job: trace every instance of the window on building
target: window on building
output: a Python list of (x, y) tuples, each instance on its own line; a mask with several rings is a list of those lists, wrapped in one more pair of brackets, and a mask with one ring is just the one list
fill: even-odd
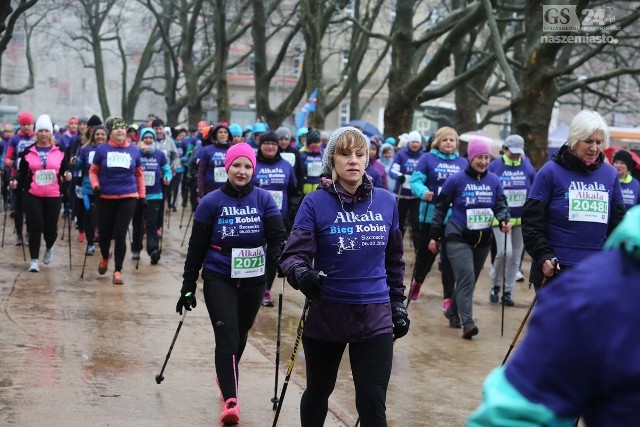
[(248, 63), (247, 62), (248, 71), (252, 73), (255, 71), (255, 57), (252, 53), (247, 59)]
[(339, 121), (342, 126), (350, 121), (350, 103), (346, 102), (340, 104)]

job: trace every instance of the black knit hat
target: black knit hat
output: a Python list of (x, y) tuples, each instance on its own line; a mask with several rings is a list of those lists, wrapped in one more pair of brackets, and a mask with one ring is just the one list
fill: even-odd
[(90, 127), (101, 125), (102, 125), (102, 122), (100, 118), (96, 115), (92, 115), (88, 120), (86, 123)]
[(318, 130), (314, 129), (309, 129), (307, 134), (306, 137), (307, 137), (306, 142), (307, 144), (320, 143), (320, 134)]
[(259, 144), (260, 143), (261, 144), (268, 141), (271, 142), (278, 143), (278, 137), (276, 133), (269, 131), (260, 136)]
[(626, 164), (629, 171), (630, 171), (634, 168), (636, 163), (629, 152), (625, 150), (620, 150), (615, 153), (613, 157), (613, 161), (620, 161)]

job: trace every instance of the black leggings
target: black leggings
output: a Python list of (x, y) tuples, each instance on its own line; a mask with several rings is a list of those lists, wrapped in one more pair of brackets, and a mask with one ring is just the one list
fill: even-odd
[(414, 246), (414, 250), (417, 250), (419, 243), (419, 232), (420, 228), (419, 217), (419, 213), (420, 199), (416, 198), (406, 199), (408, 198), (398, 199), (398, 204), (399, 226), (403, 236), (406, 228), (406, 220), (408, 219), (411, 226), (411, 238)]
[(133, 216), (137, 200), (136, 198), (109, 199), (99, 198), (97, 204), (99, 227), (99, 244), (102, 257), (104, 259), (108, 258), (110, 251), (111, 239), (115, 240), (114, 247), (114, 258), (115, 266), (114, 271), (121, 272), (126, 251), (126, 241), (128, 228)]
[(60, 197), (37, 197), (25, 191), (23, 194), (24, 209), (26, 214), (29, 233), (29, 250), (31, 259), (38, 259), (40, 250), (42, 234), (44, 235), (45, 243), (47, 248), (52, 248), (57, 238), (57, 224), (61, 205), (61, 201)]
[[(393, 357), (393, 334), (381, 334), (357, 343), (349, 343), (349, 356), (356, 394), (356, 406), (361, 422), (362, 427), (380, 427), (387, 426), (385, 405), (387, 388), (390, 377)], [(302, 340), (305, 355), (307, 379), (307, 387), (302, 396), (300, 409), (301, 427), (323, 427), (328, 409), (328, 400), (335, 386), (339, 367), (346, 343), (325, 342), (303, 336)]]
[(213, 328), (215, 337), (215, 365), (220, 389), (225, 401), (230, 398), (237, 398), (238, 375), (238, 364), (245, 348), (249, 331), (252, 327), (262, 302), (265, 289), (265, 282), (254, 285), (244, 286), (237, 286), (238, 279), (224, 279), (209, 270), (203, 269), (202, 273), (204, 298)]
[[(86, 235), (87, 245), (94, 245), (95, 233), (96, 226), (97, 220), (96, 222), (95, 200), (95, 196), (91, 195), (87, 195), (82, 197), (87, 197), (89, 201), (89, 209), (84, 208), (84, 231)], [(84, 204), (84, 199), (78, 202)]]
[(160, 220), (161, 213), (163, 209), (163, 200), (148, 200), (145, 207), (140, 203), (138, 203), (133, 217), (132, 226), (133, 231), (132, 236), (131, 250), (135, 252), (140, 252), (143, 247), (143, 236), (146, 232), (147, 240), (146, 248), (149, 255), (154, 251), (159, 249), (159, 241), (158, 230), (162, 228), (162, 224)]
[[(433, 254), (428, 248), (428, 244), (430, 239), (430, 223), (420, 223), (419, 244), (416, 251), (415, 270), (414, 277), (417, 283), (422, 284), (431, 270), (433, 264), (437, 257), (437, 254)], [(455, 284), (455, 280), (451, 266), (446, 254), (446, 244), (443, 239), (440, 246), (440, 256), (441, 262), (439, 266), (442, 276), (443, 296), (444, 300), (452, 297)]]

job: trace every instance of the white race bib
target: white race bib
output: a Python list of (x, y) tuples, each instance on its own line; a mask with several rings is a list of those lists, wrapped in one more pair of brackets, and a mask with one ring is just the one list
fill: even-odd
[(111, 168), (115, 168), (117, 167), (122, 168), (129, 169), (131, 165), (131, 157), (129, 153), (125, 153), (115, 152), (107, 152), (107, 167)]
[(93, 159), (95, 154), (95, 150), (90, 152), (89, 151), (88, 158), (88, 162), (90, 166), (93, 162)]
[(493, 213), (491, 209), (487, 208), (477, 208), (473, 209), (466, 209), (467, 223), (467, 228), (471, 230), (481, 230), (486, 229), (491, 227), (493, 219)]
[(214, 181), (223, 183), (226, 182), (227, 178), (227, 174), (224, 168), (225, 167), (220, 166), (214, 168)]
[(402, 183), (402, 188), (405, 189), (411, 189), (410, 176), (406, 176), (405, 174), (405, 180), (403, 184)]
[(260, 276), (265, 273), (265, 255), (263, 247), (259, 247), (255, 248), (232, 248), (232, 261), (231, 278), (247, 278)]
[(295, 160), (296, 162), (295, 154), (286, 152), (287, 153), (283, 152), (284, 153), (280, 153), (281, 157), (282, 158), (288, 162), (293, 168), (295, 165)]
[(279, 210), (280, 209), (281, 211), (283, 204), (283, 192), (281, 191), (271, 190), (267, 190), (271, 195)]
[(144, 178), (145, 186), (153, 186), (155, 183), (155, 171), (145, 171), (143, 172)]
[(506, 197), (508, 206), (511, 207), (522, 207), (526, 201), (527, 189), (504, 189), (504, 193)]
[(608, 223), (608, 212), (609, 200), (608, 193), (603, 191), (587, 190), (569, 190), (569, 221), (576, 221), (602, 223)]
[(37, 170), (35, 173), (35, 181), (36, 185), (42, 186), (49, 185), (55, 183), (56, 179), (56, 171), (52, 169), (45, 169), (43, 170)]
[(312, 163), (308, 163), (307, 168), (309, 178), (310, 177), (317, 177), (321, 175), (322, 171), (322, 163), (320, 162), (310, 162)]

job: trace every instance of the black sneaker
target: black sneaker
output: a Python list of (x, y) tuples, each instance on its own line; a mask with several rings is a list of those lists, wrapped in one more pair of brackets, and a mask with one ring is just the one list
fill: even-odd
[(156, 265), (160, 259), (161, 255), (160, 256), (160, 251), (156, 249), (157, 250), (152, 251), (152, 252), (150, 255), (151, 260), (151, 264)]
[(140, 260), (140, 252), (138, 251), (132, 251), (132, 255), (131, 259), (134, 260)]
[(477, 325), (474, 323), (470, 323), (466, 325), (465, 325), (463, 329), (462, 338), (464, 339), (471, 340), (473, 336), (477, 335), (479, 331)]
[(499, 293), (500, 289), (501, 288), (493, 286), (490, 292), (490, 302), (493, 303), (498, 303), (499, 301)]
[(502, 300), (505, 306), (511, 306), (509, 307), (515, 306), (515, 304), (511, 297), (511, 293), (506, 291), (502, 297)]

